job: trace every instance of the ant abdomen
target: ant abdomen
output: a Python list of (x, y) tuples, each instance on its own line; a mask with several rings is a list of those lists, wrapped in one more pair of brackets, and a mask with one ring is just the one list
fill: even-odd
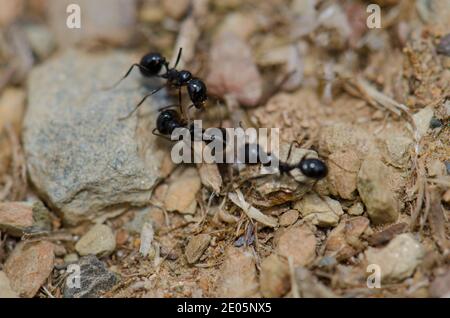
[(190, 98), (193, 104), (196, 108), (202, 108), (202, 107), (204, 103), (207, 99), (207, 89), (205, 83), (201, 80), (197, 78), (192, 78), (187, 84), (187, 90)]
[(317, 180), (322, 179), (327, 176), (328, 170), (327, 166), (326, 165), (322, 160), (315, 158), (305, 158), (300, 161), (299, 166), (300, 171), (306, 176)]
[(183, 124), (180, 116), (178, 112), (174, 110), (165, 110), (160, 113), (157, 119), (156, 127), (157, 131), (163, 135), (165, 135), (170, 136), (175, 129), (183, 126)]

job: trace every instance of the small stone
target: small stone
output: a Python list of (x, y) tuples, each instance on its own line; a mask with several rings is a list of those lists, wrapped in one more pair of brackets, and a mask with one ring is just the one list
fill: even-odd
[(343, 261), (357, 254), (363, 245), (357, 243), (360, 237), (368, 227), (370, 222), (366, 217), (355, 217), (355, 218), (351, 218), (342, 222), (330, 232), (326, 244), (325, 255), (334, 255), (338, 261)]
[(441, 127), (442, 127), (443, 123), (442, 121), (434, 116), (433, 116), (430, 122), (430, 127), (431, 129), (435, 129)]
[(279, 254), (287, 258), (292, 257), (293, 259), (294, 265), (299, 266), (299, 265), (304, 266), (309, 264), (313, 262), (316, 256), (316, 248), (317, 242), (313, 232), (307, 226), (303, 225), (304, 226), (298, 226), (288, 229), (281, 233), (277, 241), (276, 245), (276, 249)]
[(361, 165), (361, 161), (356, 152), (352, 150), (348, 150), (330, 154), (328, 162), (329, 172), (327, 177), (331, 194), (335, 196), (339, 196), (344, 199), (354, 199), (357, 186), (357, 174)]
[(81, 258), (77, 264), (80, 266), (80, 286), (72, 285), (74, 282), (70, 280), (70, 276), (69, 276), (64, 289), (64, 298), (92, 298), (99, 297), (102, 293), (110, 290), (118, 281), (116, 275), (108, 270), (105, 263), (99, 260), (96, 256), (90, 255)]
[(306, 195), (299, 201), (294, 204), (294, 209), (299, 211), (304, 220), (308, 221), (315, 225), (322, 227), (336, 226), (338, 224), (340, 216), (344, 213), (341, 206), (339, 202), (328, 197), (319, 197), (316, 193), (312, 193)]
[(114, 234), (112, 230), (109, 226), (101, 224), (96, 224), (84, 235), (81, 238), (76, 244), (75, 247), (76, 251), (82, 256), (90, 255), (90, 254), (99, 256), (100, 257), (105, 256), (110, 254), (114, 251), (116, 246), (116, 242)]
[(250, 250), (242, 248), (238, 248), (230, 246), (225, 250), (225, 260), (220, 269), (220, 276), (218, 280), (216, 292), (218, 297), (233, 298), (254, 297), (258, 291), (258, 284), (256, 266), (254, 257)]
[(297, 210), (292, 209), (282, 214), (279, 218), (279, 225), (282, 226), (288, 226), (294, 224), (297, 220), (299, 216), (299, 214)]
[(5, 203), (0, 203), (0, 230), (5, 232), (11, 235), (18, 237), (22, 236), (26, 229), (33, 225), (33, 218), (32, 205), (28, 203), (20, 202), (7, 202)]
[(450, 56), (450, 33), (441, 38), (440, 42), (437, 47), (436, 49), (437, 53), (448, 56)]
[(228, 32), (219, 35), (214, 39), (209, 61), (210, 69), (209, 75), (206, 80), (209, 89), (212, 93), (222, 97), (229, 96), (236, 99), (243, 106), (256, 106), (262, 96), (262, 77), (253, 59), (252, 53), (248, 43), (243, 40), (233, 33)]
[(414, 141), (411, 138), (407, 137), (389, 134), (382, 139), (382, 145), (384, 146), (385, 154), (385, 160), (397, 167), (403, 167), (408, 161), (410, 157), (409, 152), (410, 148)]
[(10, 281), (12, 289), (18, 293), (22, 297), (30, 298), (35, 296), (39, 289), (45, 282), (53, 270), (54, 262), (54, 248), (53, 244), (47, 241), (41, 241), (33, 243), (19, 243), (7, 260), (5, 264), (4, 270)]
[(287, 263), (283, 261), (280, 257), (272, 253), (269, 257), (265, 258), (261, 264), (260, 281), (260, 287), (261, 293), (264, 297), (268, 298), (281, 297), (285, 295), (289, 290), (291, 286), (289, 268)]
[(211, 236), (207, 234), (200, 234), (191, 238), (191, 239), (186, 247), (185, 253), (187, 260), (189, 264), (193, 264), (197, 262), (203, 254), (208, 247), (211, 240)]
[(197, 171), (195, 168), (188, 168), (178, 176), (174, 177), (168, 188), (166, 196), (164, 200), (164, 205), (168, 211), (175, 211), (179, 212), (183, 214), (195, 214), (197, 204), (196, 200), (196, 196), (201, 187), (201, 181)]
[(450, 161), (445, 161), (445, 163), (447, 175), (450, 175)]
[(363, 162), (359, 173), (357, 187), (362, 200), (366, 206), (367, 212), (372, 222), (376, 225), (395, 222), (398, 218), (399, 214), (399, 206), (398, 201), (392, 189), (389, 189), (389, 183), (391, 172), (388, 166), (378, 159), (374, 158), (366, 158)]
[(424, 255), (424, 250), (421, 244), (409, 233), (397, 235), (386, 247), (380, 249), (369, 247), (365, 253), (368, 264), (375, 264), (381, 267), (381, 278), (383, 282), (396, 282), (401, 281), (412, 275), (415, 269), (420, 263)]
[(78, 254), (74, 253), (70, 253), (66, 255), (65, 254), (64, 261), (67, 265), (68, 264), (76, 263), (79, 259)]
[(166, 14), (172, 18), (176, 20), (178, 20), (182, 18), (186, 13), (189, 8), (191, 0), (163, 0), (162, 5)]
[(19, 296), (16, 292), (12, 290), (9, 279), (3, 271), (0, 271), (0, 299), (3, 298), (18, 298)]
[(361, 202), (357, 202), (351, 206), (348, 210), (347, 212), (349, 215), (356, 216), (362, 215), (364, 212), (364, 207), (362, 203)]
[(67, 12), (69, 5), (74, 2), (70, 0), (49, 0), (47, 7), (47, 14), (50, 26), (60, 46), (67, 47), (82, 43), (91, 43), (96, 41), (100, 42), (102, 41), (118, 45), (125, 44), (131, 40), (136, 23), (136, 18), (137, 4), (135, 0), (121, 1), (123, 0), (99, 0), (95, 1), (83, 0), (79, 0), (75, 3), (80, 7), (81, 21), (80, 29), (72, 29), (68, 32), (67, 25), (67, 21), (72, 21), (68, 15), (69, 13), (74, 14), (74, 8)]
[(424, 136), (426, 134), (429, 127), (434, 114), (433, 110), (434, 109), (430, 107), (426, 107), (421, 110), (412, 116), (417, 129), (418, 137), (420, 138)]

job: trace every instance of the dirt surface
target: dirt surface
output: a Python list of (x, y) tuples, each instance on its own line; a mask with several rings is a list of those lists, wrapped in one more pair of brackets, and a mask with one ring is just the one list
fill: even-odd
[[(449, 221), (450, 193), (450, 0), (410, 0), (371, 1), (381, 7), (381, 28), (369, 28), (368, 1), (346, 0), (206, 0), (78, 1), (83, 17), (81, 29), (68, 29), (67, 5), (77, 1), (35, 0), (0, 1), (0, 249), (0, 297), (450, 297)], [(184, 51), (176, 69), (186, 69), (206, 83), (209, 97), (203, 110), (190, 109), (189, 118), (203, 120), (203, 127), (249, 127), (280, 128), (280, 159), (295, 163), (305, 156), (320, 158), (328, 168), (327, 177), (317, 180), (307, 177), (298, 169), (282, 174), (261, 175), (258, 164), (236, 167), (229, 164), (174, 164), (170, 157), (172, 143), (152, 134), (160, 103), (178, 103), (178, 90), (170, 87), (156, 94), (125, 122), (121, 120), (144, 96), (165, 80), (146, 81), (137, 70), (114, 90), (104, 90), (122, 77), (130, 66), (148, 52), (159, 52), (174, 65), (179, 47)], [(73, 270), (81, 267), (81, 287), (71, 286)], [(183, 103), (190, 99), (183, 87)]]

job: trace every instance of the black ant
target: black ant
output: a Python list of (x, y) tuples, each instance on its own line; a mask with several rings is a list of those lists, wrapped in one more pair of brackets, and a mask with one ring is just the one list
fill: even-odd
[[(304, 175), (309, 178), (318, 180), (322, 179), (328, 175), (328, 169), (325, 163), (321, 160), (317, 158), (306, 158), (305, 154), (298, 163), (294, 164), (290, 164), (286, 162), (278, 161), (278, 169), (281, 174), (285, 174), (295, 169), (299, 169), (302, 173)], [(257, 164), (262, 162), (262, 156), (271, 158), (271, 154), (266, 154), (261, 148), (258, 144), (251, 144), (247, 143), (244, 145), (245, 159), (245, 164)], [(287, 158), (289, 159), (291, 152), (293, 143), (289, 149)], [(270, 160), (269, 163), (262, 163), (267, 166), (270, 165)]]
[[(160, 77), (166, 79), (167, 81), (166, 85), (178, 88), (179, 92), (179, 103), (181, 111), (181, 87), (186, 86), (192, 104), (188, 108), (194, 107), (198, 109), (202, 109), (207, 99), (207, 89), (205, 83), (198, 78), (192, 76), (192, 74), (186, 70), (177, 71), (176, 68), (181, 58), (182, 48), (180, 48), (178, 54), (174, 67), (169, 68), (169, 64), (165, 58), (159, 53), (149, 53), (143, 56), (140, 62), (132, 65), (126, 73), (113, 87), (115, 87), (130, 74), (134, 67), (138, 67), (141, 73), (145, 77)], [(149, 97), (156, 93), (164, 87), (164, 85), (146, 95), (126, 117), (122, 118), (123, 119), (129, 118), (144, 102)], [(165, 68), (165, 73), (159, 75), (163, 67)]]

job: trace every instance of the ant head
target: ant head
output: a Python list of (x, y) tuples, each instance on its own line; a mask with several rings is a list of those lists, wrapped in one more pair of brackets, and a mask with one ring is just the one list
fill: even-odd
[(192, 78), (188, 83), (187, 88), (190, 98), (192, 102), (196, 108), (201, 108), (206, 100), (207, 98), (207, 89), (205, 83), (201, 80), (197, 78)]
[(180, 116), (178, 112), (174, 110), (163, 110), (159, 115), (157, 119), (156, 127), (159, 132), (164, 135), (171, 135), (174, 129), (181, 126), (181, 120)]
[(304, 158), (300, 161), (299, 166), (299, 168), (304, 175), (310, 178), (316, 179), (318, 180), (323, 178), (326, 177), (327, 173), (328, 173), (328, 169), (326, 165), (322, 160), (315, 158)]
[(167, 65), (167, 61), (166, 60), (161, 54), (157, 53), (150, 53), (143, 56), (140, 62), (140, 65), (144, 68), (140, 68), (141, 73), (145, 76), (149, 77), (150, 76), (156, 76), (161, 71), (162, 67)]
[(192, 78), (192, 74), (189, 71), (183, 70), (181, 71), (180, 71), (178, 75), (179, 77), (179, 81), (180, 85), (184, 85), (188, 83)]

